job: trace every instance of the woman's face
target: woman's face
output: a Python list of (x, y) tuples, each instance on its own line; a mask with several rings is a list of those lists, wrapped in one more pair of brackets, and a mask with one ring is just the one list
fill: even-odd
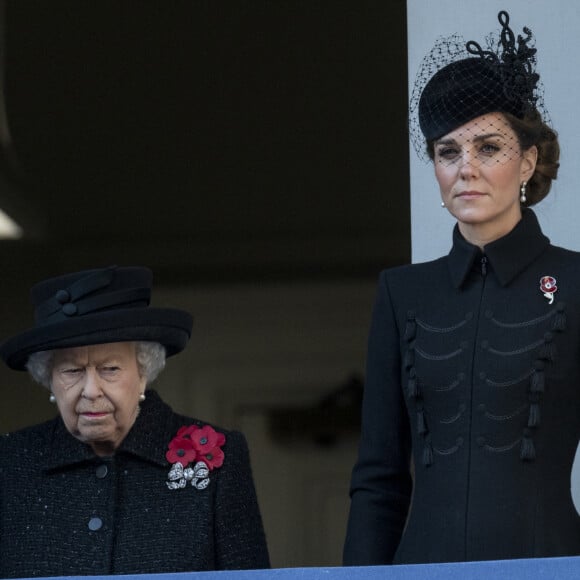
[(135, 344), (131, 342), (121, 342), (55, 350), (55, 354), (52, 372), (52, 389), (58, 408), (66, 427), (72, 435), (91, 446), (97, 455), (110, 455), (118, 447), (134, 424), (139, 411), (139, 398), (146, 388), (146, 379), (140, 376), (136, 357)]
[(466, 239), (480, 247), (508, 233), (521, 218), (520, 198), (520, 185), (533, 176), (538, 150), (534, 147), (522, 152), (515, 133), (501, 113), (491, 113), (476, 118), (434, 142), (434, 163), (435, 173), (446, 208), (458, 221), (460, 230)]

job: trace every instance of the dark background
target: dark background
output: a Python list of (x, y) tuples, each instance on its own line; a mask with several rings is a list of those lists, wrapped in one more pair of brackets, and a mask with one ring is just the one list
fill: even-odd
[(4, 2), (4, 99), (11, 143), (5, 153), (3, 174), (10, 184), (0, 188), (0, 203), (25, 229), (25, 240), (0, 244), (0, 264), (5, 276), (17, 276), (21, 283), (77, 268), (114, 263), (141, 263), (153, 267), (157, 281), (196, 283), (266, 278), (375, 276), (380, 267), (410, 260), (409, 221), (405, 2), (320, 0), (156, 1), (83, 1), (9, 0)]
[[(349, 282), (374, 283), (381, 269), (410, 260), (407, 107), (406, 9), (405, 0), (210, 0), (97, 0), (0, 0), (1, 47), (0, 126), (0, 205), (25, 229), (22, 240), (0, 241), (0, 340), (32, 326), (29, 286), (47, 277), (81, 269), (112, 265), (146, 265), (153, 269), (155, 287), (190, 289), (241, 284), (284, 287), (313, 282), (330, 285)], [(1, 368), (0, 382), (11, 386), (9, 408), (17, 409), (6, 428), (27, 424), (47, 412), (46, 395), (21, 374)], [(367, 313), (367, 295), (360, 291), (356, 308)], [(33, 399), (42, 410), (32, 411)]]
[[(348, 478), (356, 454), (359, 398), (352, 399), (344, 417), (344, 390), (359, 397), (366, 337), (377, 276), (382, 268), (410, 261), (407, 107), (406, 4), (405, 0), (155, 0), (0, 0), (1, 49), (0, 106), (0, 206), (25, 229), (22, 240), (0, 241), (0, 340), (32, 326), (29, 286), (46, 277), (80, 269), (112, 265), (146, 265), (154, 270), (153, 305), (191, 309), (195, 317), (194, 334), (186, 352), (171, 360), (158, 383), (164, 398), (180, 412), (247, 433), (273, 563), (277, 566), (339, 565), (346, 518)], [(0, 366), (0, 432), (42, 421), (57, 412), (46, 392), (28, 377)], [(324, 446), (302, 440), (322, 424), (320, 403), (331, 400), (332, 424), (347, 433), (324, 433)], [(263, 428), (274, 420), (277, 438)], [(309, 452), (296, 454), (295, 444)]]

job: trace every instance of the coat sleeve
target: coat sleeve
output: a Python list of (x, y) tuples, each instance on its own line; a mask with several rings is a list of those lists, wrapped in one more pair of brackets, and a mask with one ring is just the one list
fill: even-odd
[(401, 386), (401, 369), (400, 338), (387, 281), (387, 273), (383, 272), (380, 279), (369, 335), (362, 414), (362, 427), (358, 458), (353, 470), (350, 490), (351, 504), (343, 556), (344, 566), (391, 564), (405, 524), (409, 505), (412, 485), (410, 470), (411, 439), (408, 416)]
[(218, 570), (234, 569), (256, 569), (269, 568), (270, 564), (266, 541), (251, 470), (249, 452), (245, 438), (240, 432), (228, 432), (224, 449), (225, 459), (220, 473), (215, 503), (216, 566)]

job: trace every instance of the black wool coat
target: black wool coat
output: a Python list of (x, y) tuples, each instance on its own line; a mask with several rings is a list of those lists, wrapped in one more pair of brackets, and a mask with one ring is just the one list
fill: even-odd
[[(391, 269), (381, 274), (369, 338), (361, 443), (351, 482), (351, 508), (343, 557), (346, 565), (414, 563), (580, 555), (580, 520), (571, 499), (570, 474), (580, 435), (580, 254), (550, 245), (531, 210), (526, 210), (521, 221), (508, 235), (486, 246), (484, 253), (463, 239), (456, 226), (451, 254), (431, 262)], [(550, 294), (540, 288), (540, 279), (546, 275), (556, 279), (557, 290)]]
[(135, 424), (114, 455), (109, 458), (98, 458), (90, 448), (69, 434), (60, 418), (0, 437), (0, 578), (48, 576), (131, 574), (230, 569), (249, 569), (269, 567), (267, 547), (250, 468), (247, 445), (242, 433), (225, 431), (224, 464), (210, 471), (209, 485), (201, 490), (189, 485), (182, 489), (169, 490), (167, 483), (171, 464), (165, 459), (168, 444), (181, 426), (194, 424), (203, 425), (200, 421), (176, 414), (152, 391), (148, 390)]

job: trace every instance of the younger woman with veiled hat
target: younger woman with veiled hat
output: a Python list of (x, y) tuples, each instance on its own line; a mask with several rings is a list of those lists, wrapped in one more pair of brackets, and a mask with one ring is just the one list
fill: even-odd
[(500, 39), (485, 49), (475, 42), (464, 43), (456, 36), (440, 41), (423, 63), (411, 101), (411, 135), (420, 155), (431, 159), (444, 207), (457, 219), (450, 254), (434, 261), (386, 270), (381, 275), (369, 339), (361, 443), (351, 482), (351, 507), (343, 558), (346, 565), (414, 563), (580, 555), (580, 522), (569, 483), (580, 431), (580, 254), (550, 245), (530, 207), (546, 197), (559, 166), (559, 145), (544, 109), (530, 30), (514, 35), (506, 12), (499, 12)]
[(32, 289), (36, 326), (0, 344), (0, 355), (10, 368), (29, 371), (33, 378), (49, 389), (60, 415), (48, 422), (0, 437), (0, 574), (1, 578), (155, 573), (206, 570), (267, 568), (270, 562), (252, 477), (247, 445), (242, 434), (224, 430), (176, 413), (147, 385), (163, 370), (166, 358), (183, 351), (191, 334), (192, 318), (186, 311), (150, 307), (151, 271), (138, 267), (114, 267), (63, 275), (39, 283)]

